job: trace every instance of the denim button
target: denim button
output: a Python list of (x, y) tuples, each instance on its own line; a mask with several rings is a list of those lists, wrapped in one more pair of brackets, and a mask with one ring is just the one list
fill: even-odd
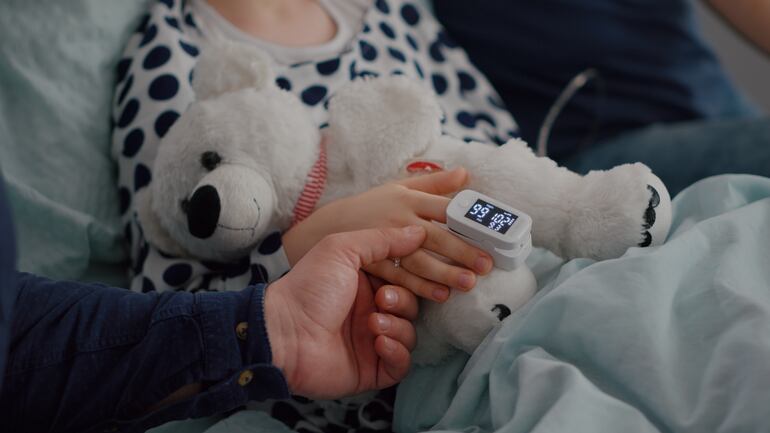
[(249, 370), (247, 370), (242, 372), (239, 376), (238, 381), (239, 385), (243, 387), (247, 386), (252, 380), (253, 378), (253, 373)]
[(246, 322), (242, 322), (238, 323), (235, 329), (237, 338), (244, 341), (247, 339), (248, 323)]

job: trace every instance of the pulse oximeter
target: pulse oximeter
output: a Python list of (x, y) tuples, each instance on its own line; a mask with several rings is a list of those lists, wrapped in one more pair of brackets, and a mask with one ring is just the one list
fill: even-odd
[(532, 250), (531, 232), (532, 220), (530, 216), (507, 205), (478, 192), (471, 190), (463, 190), (453, 198), (447, 208), (447, 224), (448, 228), (469, 243), (482, 249), (491, 255), (496, 267), (506, 270), (511, 270), (523, 265), (526, 258)]

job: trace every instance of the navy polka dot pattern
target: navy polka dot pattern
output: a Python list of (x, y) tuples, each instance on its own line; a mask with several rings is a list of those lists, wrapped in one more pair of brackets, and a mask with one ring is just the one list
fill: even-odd
[(144, 60), (143, 64), (143, 68), (148, 70), (157, 68), (162, 66), (167, 63), (171, 56), (171, 50), (167, 47), (163, 45), (160, 45), (153, 48), (147, 55)]
[(415, 6), (410, 3), (405, 3), (401, 8), (400, 12), (402, 17), (406, 23), (412, 26), (416, 26), (420, 19), (420, 15), (418, 11)]
[(149, 43), (154, 39), (157, 34), (158, 30), (156, 25), (151, 25), (151, 26), (147, 28), (141, 41), (139, 46), (142, 47), (146, 46)]
[(439, 95), (443, 95), (447, 91), (448, 85), (447, 80), (441, 75), (437, 73), (434, 73), (431, 78), (435, 92)]
[(148, 167), (142, 163), (138, 163), (135, 168), (134, 175), (134, 191), (137, 191), (142, 188), (146, 186), (150, 183), (151, 177), (151, 173)]
[(476, 82), (472, 75), (464, 71), (458, 71), (457, 75), (459, 82), (461, 91), (465, 92), (474, 90), (476, 87)]
[(195, 23), (195, 21), (191, 13), (187, 13), (184, 20), (187, 25), (192, 28), (197, 28), (197, 26)]
[(421, 79), (425, 77), (423, 70), (421, 66), (417, 60), (415, 60), (414, 63), (415, 70), (417, 74)]
[(259, 253), (264, 255), (268, 255), (272, 254), (276, 252), (280, 249), (281, 245), (281, 232), (273, 232), (264, 239), (260, 244), (258, 248)]
[(133, 83), (133, 75), (130, 75), (126, 81), (124, 85), (122, 90), (120, 92), (117, 101), (118, 105), (122, 104), (129, 91), (131, 90)]
[(491, 125), (492, 126), (496, 126), (496, 122), (493, 117), (488, 114), (483, 112), (480, 112), (475, 115), (476, 120), (479, 121), (483, 121)]
[(457, 121), (462, 125), (467, 128), (474, 128), (475, 126), (476, 120), (474, 115), (466, 111), (459, 111), (456, 116)]
[(124, 58), (119, 61), (116, 68), (117, 75), (116, 79), (118, 83), (122, 82), (125, 78), (132, 61), (132, 58)]
[(401, 62), (405, 62), (407, 61), (406, 57), (403, 52), (395, 48), (391, 47), (388, 48), (388, 53), (395, 59)]
[(319, 74), (327, 76), (335, 73), (339, 69), (340, 65), (340, 60), (337, 58), (321, 62), (316, 65), (316, 69)]
[(415, 51), (419, 51), (419, 46), (416, 40), (412, 35), (408, 34), (406, 34), (405, 38), (410, 47)]
[(267, 283), (270, 281), (267, 269), (261, 264), (256, 263), (251, 265), (250, 270), (250, 274), (249, 285), (253, 285), (258, 284)]
[(189, 280), (192, 275), (193, 271), (192, 266), (186, 263), (179, 263), (171, 266), (163, 273), (163, 279), (168, 285), (176, 287), (185, 284)]
[(321, 85), (315, 85), (310, 87), (309, 87), (301, 93), (301, 98), (304, 103), (311, 106), (314, 106), (324, 99), (327, 93), (327, 88)]
[(120, 213), (122, 216), (127, 211), (130, 205), (131, 197), (130, 191), (124, 187), (120, 187), (118, 191), (119, 195), (119, 199)]
[(285, 77), (278, 77), (276, 80), (276, 84), (282, 89), (287, 91), (291, 91), (292, 86), (289, 80)]
[(193, 57), (194, 57), (198, 56), (199, 52), (199, 48), (194, 45), (185, 42), (180, 40), (179, 43), (180, 47), (188, 54)]
[(151, 83), (149, 89), (149, 94), (151, 98), (160, 101), (168, 100), (175, 96), (179, 89), (179, 82), (175, 76), (169, 74), (165, 74), (154, 79)]
[(170, 17), (166, 17), (165, 20), (167, 24), (174, 28), (179, 29), (179, 22), (176, 18)]
[(127, 134), (124, 140), (123, 152), (121, 153), (126, 157), (130, 158), (136, 155), (141, 148), (144, 141), (144, 134), (142, 130), (137, 128), (133, 130)]
[(149, 278), (143, 276), (142, 281), (142, 285), (141, 292), (143, 293), (147, 293), (156, 291), (155, 285), (153, 283)]
[(178, 119), (179, 115), (176, 111), (170, 111), (166, 111), (160, 114), (156, 120), (154, 125), (154, 129), (158, 137), (161, 138), (164, 136), (176, 120)]
[(362, 40), (359, 43), (360, 48), (362, 57), (366, 60), (370, 61), (374, 61), (377, 57), (377, 49), (366, 41)]
[[(116, 64), (116, 84), (113, 105), (113, 153), (119, 168), (119, 204), (125, 227), (125, 238), (130, 241), (133, 273), (132, 289), (138, 291), (191, 290), (241, 290), (245, 285), (268, 282), (283, 275), (288, 269), (279, 231), (271, 230), (248, 257), (231, 264), (219, 264), (176, 258), (147, 244), (137, 220), (135, 193), (152, 182), (152, 167), (159, 143), (194, 98), (191, 82), (194, 76), (194, 66), (207, 38), (189, 1), (158, 1), (151, 8), (130, 40), (125, 53)], [(437, 94), (445, 116), (441, 124), (446, 133), (471, 139), (492, 141), (516, 131), (515, 123), (498, 107), (499, 98), (429, 13), (414, 2), (401, 0), (375, 0), (363, 19), (359, 32), (347, 45), (351, 48), (338, 56), (317, 61), (299, 61), (294, 65), (276, 67), (276, 85), (300, 98), (320, 127), (328, 124), (326, 110), (330, 96), (349, 80), (372, 76), (401, 74), (420, 81)]]
[(392, 39), (396, 39), (396, 34), (392, 27), (386, 22), (382, 21), (384, 22), (380, 22), (379, 27), (382, 32), (387, 38)]
[(126, 104), (117, 122), (117, 128), (124, 128), (130, 124), (133, 121), (137, 114), (139, 109), (139, 101), (136, 99), (131, 99)]
[(376, 8), (381, 12), (386, 15), (390, 13), (390, 9), (386, 0), (377, 0), (375, 3)]
[(150, 14), (145, 14), (141, 17), (140, 22), (136, 30), (136, 34), (137, 33), (143, 34), (146, 30), (149, 23), (150, 18)]
[(437, 62), (444, 62), (445, 60), (444, 56), (441, 50), (441, 46), (440, 42), (436, 41), (429, 45), (429, 53), (432, 59)]

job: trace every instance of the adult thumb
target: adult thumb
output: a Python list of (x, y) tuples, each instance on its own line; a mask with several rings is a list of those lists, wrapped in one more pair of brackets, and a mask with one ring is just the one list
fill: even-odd
[(319, 243), (319, 247), (331, 249), (333, 253), (341, 254), (351, 267), (358, 269), (390, 257), (400, 257), (410, 254), (419, 248), (425, 240), (426, 232), (424, 228), (416, 225), (399, 228), (381, 228), (339, 233), (328, 236)]

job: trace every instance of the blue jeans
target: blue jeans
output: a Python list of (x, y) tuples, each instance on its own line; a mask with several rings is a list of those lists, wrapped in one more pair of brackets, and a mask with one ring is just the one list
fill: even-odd
[(607, 169), (623, 163), (642, 162), (649, 166), (664, 182), (672, 196), (696, 181), (709, 176), (728, 173), (744, 173), (770, 177), (770, 118), (765, 117), (753, 119), (699, 121), (654, 125), (609, 139), (581, 150), (558, 162), (581, 174), (598, 169)]

